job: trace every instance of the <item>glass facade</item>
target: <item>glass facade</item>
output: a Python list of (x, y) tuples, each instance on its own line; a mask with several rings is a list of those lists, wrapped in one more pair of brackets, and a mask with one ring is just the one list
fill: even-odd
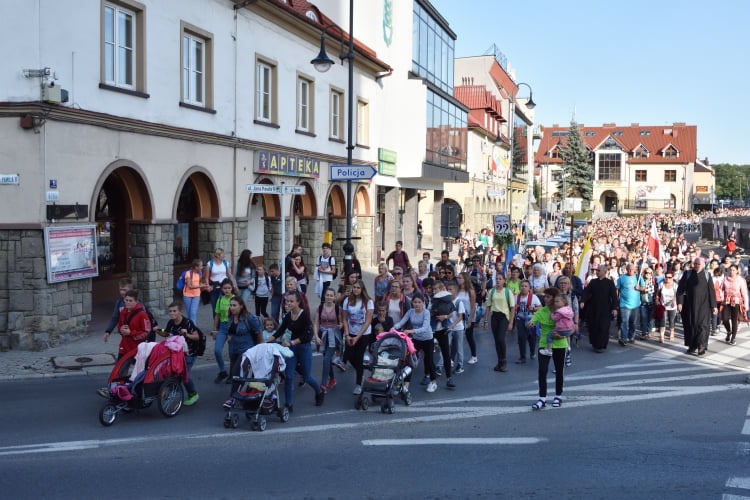
[(456, 105), (434, 92), (428, 89), (427, 94), (427, 133), (425, 161), (429, 163), (463, 170), (467, 168), (467, 157), (466, 153), (467, 145), (467, 113)]
[(413, 29), (413, 35), (412, 72), (418, 76), (425, 79), (450, 95), (453, 95), (454, 65), (454, 40), (425, 10), (418, 2), (414, 2)]
[(599, 153), (598, 180), (621, 180), (621, 169), (622, 161), (620, 153)]

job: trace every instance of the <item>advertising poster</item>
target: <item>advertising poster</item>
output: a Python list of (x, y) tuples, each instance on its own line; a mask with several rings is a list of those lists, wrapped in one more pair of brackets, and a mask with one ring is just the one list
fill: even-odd
[(96, 226), (92, 225), (84, 226), (52, 227), (45, 228), (45, 245), (47, 265), (47, 278), (49, 283), (53, 283), (88, 278), (98, 276), (96, 237)]

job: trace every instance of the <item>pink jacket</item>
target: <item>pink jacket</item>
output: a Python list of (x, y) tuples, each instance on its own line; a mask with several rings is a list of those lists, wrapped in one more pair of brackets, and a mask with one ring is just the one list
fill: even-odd
[(724, 277), (723, 284), (723, 302), (726, 304), (742, 304), (743, 306), (747, 304), (747, 285), (745, 279), (739, 275), (734, 279), (730, 276)]
[(575, 329), (574, 319), (574, 314), (572, 308), (569, 306), (564, 306), (551, 313), (551, 317), (555, 324), (555, 331), (561, 332), (564, 331), (571, 331)]

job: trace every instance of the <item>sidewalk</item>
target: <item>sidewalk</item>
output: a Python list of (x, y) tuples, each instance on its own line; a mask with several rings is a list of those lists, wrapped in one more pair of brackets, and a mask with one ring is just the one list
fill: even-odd
[[(72, 376), (92, 375), (104, 377), (110, 373), (116, 359), (120, 336), (114, 334), (107, 343), (103, 343), (103, 331), (93, 333), (69, 343), (38, 352), (26, 351), (14, 351), (0, 352), (0, 381), (32, 379), (33, 378), (54, 378)], [(212, 315), (209, 306), (200, 305), (197, 319), (198, 327), (208, 334), (212, 329)], [(197, 359), (194, 369), (204, 366), (216, 367), (213, 345), (210, 334), (205, 354)], [(363, 279), (368, 291), (372, 290), (374, 278), (377, 272), (376, 268), (363, 269)], [(308, 297), (312, 311), (317, 310), (320, 300), (314, 293), (313, 285)], [(164, 326), (169, 318), (156, 317), (160, 325)]]

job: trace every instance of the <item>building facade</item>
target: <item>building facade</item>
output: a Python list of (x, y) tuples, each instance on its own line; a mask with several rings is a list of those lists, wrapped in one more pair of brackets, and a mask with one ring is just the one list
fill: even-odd
[[(598, 127), (578, 126), (584, 143), (589, 152), (594, 171), (591, 210), (596, 213), (680, 212), (692, 210), (697, 156), (697, 126), (675, 123), (669, 126), (644, 126), (637, 123), (622, 127), (611, 123)], [(552, 126), (544, 128), (535, 157), (536, 172), (540, 186), (540, 207), (543, 212), (555, 213), (561, 211), (563, 196), (561, 190), (565, 168), (561, 153), (567, 141), (569, 127)]]

